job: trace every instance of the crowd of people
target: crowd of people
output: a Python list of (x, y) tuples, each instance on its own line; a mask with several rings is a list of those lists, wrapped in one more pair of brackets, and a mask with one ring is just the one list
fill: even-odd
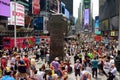
[[(114, 80), (116, 77), (117, 73), (117, 69), (115, 65), (115, 58), (117, 54), (117, 47), (118, 43), (114, 40), (109, 40), (109, 43), (106, 43), (103, 37), (103, 40), (99, 41), (98, 42), (94, 40), (92, 41), (84, 41), (87, 40), (91, 40), (89, 39), (85, 39), (85, 36), (83, 40), (81, 41), (83, 42), (75, 42), (74, 41), (75, 45), (70, 46), (70, 50), (71, 54), (74, 53), (74, 66), (75, 70), (74, 68), (76, 79), (77, 80), (78, 80), (78, 74), (80, 78), (80, 80), (86, 80), (88, 79), (84, 79), (80, 76), (85, 76), (83, 75), (82, 75), (82, 71), (87, 74), (89, 74), (89, 76), (85, 77), (86, 78), (88, 77), (89, 80), (92, 80), (92, 78), (96, 78), (96, 79), (98, 78), (98, 74), (101, 75), (102, 75), (102, 74), (106, 76), (107, 80)], [(72, 51), (74, 52), (71, 52)], [(80, 63), (77, 63), (78, 62)]]
[[(94, 41), (85, 41), (86, 39), (84, 40), (85, 37), (80, 37), (81, 41), (80, 42), (77, 40), (71, 40), (65, 41), (64, 51), (66, 55), (65, 54), (64, 60), (60, 60), (59, 57), (60, 56), (56, 56), (54, 60), (50, 62), (50, 49), (49, 45), (45, 44), (38, 45), (31, 48), (27, 48), (23, 49), (24, 48), (17, 49), (19, 48), (14, 48), (11, 50), (6, 49), (6, 50), (0, 52), (1, 57), (0, 59), (1, 63), (0, 70), (0, 76), (1, 80), (69, 80), (69, 76), (68, 75), (74, 72), (75, 75), (74, 75), (76, 79), (73, 80), (92, 80), (92, 78), (98, 78), (98, 73), (99, 75), (104, 74), (107, 78), (107, 80), (112, 80), (116, 78), (117, 70), (114, 59), (116, 57), (117, 49), (117, 44), (116, 42), (111, 40), (109, 43), (105, 43), (105, 42), (101, 40), (102, 41), (97, 42), (93, 40)], [(45, 59), (45, 63), (41, 63), (43, 64), (41, 66), (37, 67), (38, 63), (43, 62), (44, 62)], [(70, 60), (72, 59), (73, 56), (74, 60)], [(74, 61), (74, 63), (71, 62)], [(70, 66), (73, 65), (75, 66)]]

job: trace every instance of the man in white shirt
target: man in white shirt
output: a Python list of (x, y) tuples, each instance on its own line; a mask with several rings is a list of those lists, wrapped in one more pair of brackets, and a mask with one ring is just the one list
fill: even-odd
[(39, 70), (37, 73), (38, 74), (34, 74), (36, 75), (34, 76), (36, 80), (44, 80), (44, 78), (45, 72), (40, 69)]
[(114, 57), (112, 56), (110, 56), (110, 65), (114, 64), (115, 60), (114, 62)]
[(117, 70), (114, 64), (112, 64), (111, 67), (109, 74), (109, 78), (106, 80), (112, 80), (116, 77), (117, 71)]

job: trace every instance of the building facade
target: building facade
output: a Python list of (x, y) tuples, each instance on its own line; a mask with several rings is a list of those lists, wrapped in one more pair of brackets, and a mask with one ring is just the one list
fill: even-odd
[(119, 4), (120, 6), (119, 0), (99, 0), (100, 5), (98, 6), (100, 7), (99, 12), (100, 16), (99, 14), (100, 22), (100, 26), (102, 33), (103, 36), (105, 36), (117, 38), (118, 37), (119, 23)]

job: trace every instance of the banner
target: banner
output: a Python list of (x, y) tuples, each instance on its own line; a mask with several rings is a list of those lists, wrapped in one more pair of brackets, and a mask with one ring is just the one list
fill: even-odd
[(32, 0), (32, 13), (35, 15), (39, 15), (40, 13), (40, 0)]
[(88, 31), (89, 29), (89, 12), (90, 14), (89, 9), (85, 9), (84, 12), (84, 31)]
[(44, 24), (44, 17), (40, 16), (41, 17), (38, 17), (33, 20), (34, 30), (42, 30), (43, 32)]
[[(20, 26), (24, 26), (25, 13), (24, 6), (20, 4), (14, 2), (10, 2), (10, 18), (8, 18), (8, 25), (15, 25), (15, 21), (17, 22), (16, 23), (16, 25)], [(16, 21), (15, 18), (15, 17), (16, 15)], [(16, 6), (17, 7), (15, 7), (15, 6)], [(16, 11), (15, 9), (16, 8)]]
[(101, 31), (98, 29), (100, 28), (99, 25), (99, 16), (96, 16), (95, 19), (94, 26), (95, 30), (95, 34), (99, 34), (97, 35), (101, 34)]

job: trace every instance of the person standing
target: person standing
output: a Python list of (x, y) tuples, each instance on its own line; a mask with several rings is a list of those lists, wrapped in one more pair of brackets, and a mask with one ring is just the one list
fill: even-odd
[(30, 74), (30, 60), (28, 59), (28, 55), (26, 53), (23, 59), (26, 65), (26, 67), (27, 71), (26, 69), (27, 74), (31, 75)]
[(28, 76), (26, 72), (27, 68), (26, 69), (26, 65), (24, 61), (25, 60), (19, 60), (17, 66), (17, 67), (16, 80), (23, 79), (24, 79), (28, 80)]
[(45, 75), (45, 71), (41, 68), (38, 69), (40, 70), (36, 72), (35, 70), (36, 74), (34, 75), (34, 79), (37, 80), (44, 80)]
[(36, 59), (35, 61), (36, 56), (34, 54), (30, 61), (31, 67), (31, 76), (33, 76), (35, 71), (36, 71)]
[(117, 74), (117, 70), (114, 64), (112, 64), (111, 67), (109, 74), (109, 76), (107, 80), (113, 80)]
[(91, 62), (92, 70), (92, 77), (96, 76), (97, 79), (97, 73), (98, 65), (98, 61), (95, 57)]
[(4, 72), (7, 66), (8, 60), (6, 55), (4, 55), (1, 59), (1, 66), (2, 72), (4, 75)]
[(46, 56), (46, 61), (49, 66), (50, 64), (50, 55), (49, 51), (47, 51)]
[(57, 56), (53, 62), (52, 60), (52, 64), (51, 62), (50, 67), (53, 67), (54, 68), (54, 72), (59, 76), (61, 76), (59, 67), (60, 65), (58, 61), (59, 61), (59, 58)]
[(77, 59), (75, 64), (74, 67), (75, 74), (76, 80), (78, 80), (77, 76), (79, 75), (80, 77), (80, 70), (82, 69), (82, 65), (80, 63), (79, 59)]

